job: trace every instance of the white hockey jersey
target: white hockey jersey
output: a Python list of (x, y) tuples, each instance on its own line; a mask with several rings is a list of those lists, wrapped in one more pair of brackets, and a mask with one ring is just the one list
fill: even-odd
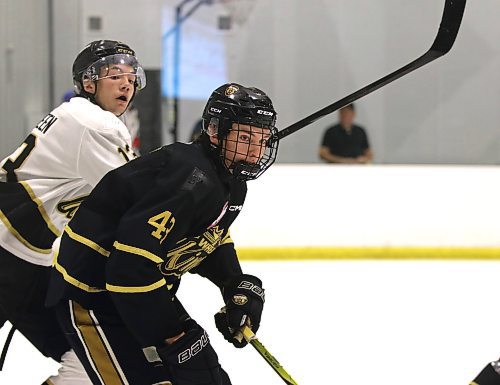
[(108, 171), (122, 165), (135, 156), (132, 151), (130, 135), (125, 125), (112, 113), (104, 110), (84, 98), (74, 97), (68, 102), (62, 104), (46, 116), (32, 131), (21, 146), (9, 156), (0, 162), (0, 246), (22, 259), (35, 264), (46, 266), (52, 265), (52, 244), (60, 235), (65, 224), (70, 220), (81, 202)]

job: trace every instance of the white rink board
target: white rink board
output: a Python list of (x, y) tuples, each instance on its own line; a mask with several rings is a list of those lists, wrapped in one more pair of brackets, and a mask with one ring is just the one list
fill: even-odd
[(486, 166), (364, 165), (274, 165), (257, 180), (248, 183), (249, 189), (243, 211), (232, 227), (231, 235), (237, 247), (301, 247), (305, 246), (372, 247), (500, 247), (500, 166)]
[[(261, 329), (258, 334), (262, 342), (278, 359), (300, 385), (358, 385), (362, 384), (381, 385), (467, 384), (486, 363), (500, 356), (500, 335), (497, 331), (500, 317), (496, 304), (496, 295), (499, 291), (500, 262), (392, 261), (331, 261), (327, 262), (243, 262), (244, 271), (262, 277), (266, 291), (266, 302)], [(229, 373), (234, 385), (278, 385), (283, 383), (250, 346), (238, 351), (224, 341), (213, 325), (212, 315), (221, 305), (220, 294), (207, 280), (188, 275), (181, 286), (180, 297), (194, 318), (206, 328), (223, 365)], [(42, 358), (16, 334), (8, 355), (4, 371), (0, 373), (0, 384), (39, 385), (56, 366)], [(0, 330), (0, 342), (4, 341), (8, 328)]]

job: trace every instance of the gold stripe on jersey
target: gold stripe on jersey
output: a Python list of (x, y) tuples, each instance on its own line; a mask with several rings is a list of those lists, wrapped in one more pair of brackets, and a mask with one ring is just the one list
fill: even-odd
[(52, 249), (42, 249), (37, 247), (33, 245), (29, 242), (23, 237), (21, 235), (12, 225), (8, 219), (0, 209), (0, 219), (4, 224), (12, 235), (21, 243), (28, 248), (34, 251), (44, 254), (50, 254), (52, 251)]
[(150, 285), (144, 286), (121, 286), (106, 284), (106, 289), (111, 292), (122, 293), (142, 293), (152, 291), (165, 285), (166, 285), (166, 281), (162, 278), (162, 279)]
[(66, 226), (65, 229), (65, 233), (67, 233), (69, 237), (78, 242), (83, 244), (99, 253), (100, 254), (108, 258), (110, 254), (111, 253), (93, 241), (83, 236), (76, 233), (68, 226)]
[(139, 248), (132, 246), (123, 244), (117, 241), (115, 241), (113, 245), (117, 250), (124, 251), (128, 253), (138, 255), (146, 258), (156, 263), (161, 263), (165, 261), (156, 255), (144, 249)]
[(57, 205), (57, 210), (62, 214), (68, 219), (72, 219), (74, 215), (80, 206), (80, 205), (83, 201), (88, 195), (89, 194), (85, 194), (85, 195), (72, 198), (73, 199), (60, 201)]
[(38, 198), (37, 198), (35, 194), (31, 188), (25, 181), (20, 181), (22, 182), (19, 182), (24, 188), (27, 192), (32, 200), (32, 201), (36, 203), (38, 210), (46, 223), (49, 229), (56, 237), (60, 237), (61, 235), (61, 231), (57, 229), (57, 228), (51, 221), (49, 216), (46, 212), (43, 206), (43, 202)]
[(106, 290), (91, 286), (80, 281), (70, 275), (65, 268), (58, 263), (58, 255), (57, 251), (54, 260), (54, 266), (58, 272), (62, 275), (65, 281), (78, 288), (82, 290), (87, 292), (92, 293), (104, 292)]
[(111, 357), (94, 323), (89, 311), (85, 309), (76, 303), (72, 301), (70, 302), (74, 305), (72, 309), (76, 326), (79, 330), (87, 350), (97, 370), (99, 375), (106, 385), (123, 385), (128, 384), (127, 380), (121, 378), (119, 371), (115, 366)]

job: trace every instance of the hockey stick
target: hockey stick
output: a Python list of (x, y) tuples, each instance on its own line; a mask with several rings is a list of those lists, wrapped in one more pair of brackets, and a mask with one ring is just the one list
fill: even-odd
[(431, 62), (447, 53), (452, 47), (457, 36), (464, 12), (466, 0), (445, 0), (444, 10), (439, 29), (436, 37), (430, 49), (420, 57), (397, 70), (345, 97), (335, 102), (289, 126), (281, 130), (277, 134), (277, 140), (280, 140), (289, 135), (311, 124), (317, 120), (355, 101), (360, 98), (369, 94), (403, 76)]
[(255, 335), (249, 327), (245, 325), (241, 330), (241, 332), (246, 341), (251, 344), (273, 369), (283, 380), (287, 385), (298, 385), (293, 379), (285, 370), (278, 361), (258, 340)]

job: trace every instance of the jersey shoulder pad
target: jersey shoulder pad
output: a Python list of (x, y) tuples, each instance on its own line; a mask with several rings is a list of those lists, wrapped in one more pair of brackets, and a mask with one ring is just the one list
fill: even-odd
[(69, 102), (61, 104), (60, 108), (67, 114), (88, 130), (100, 132), (104, 134), (109, 133), (119, 133), (126, 138), (131, 136), (130, 135), (124, 123), (116, 116), (112, 113), (104, 110), (95, 104), (82, 97), (74, 97)]
[(218, 177), (213, 167), (212, 163), (200, 149), (190, 144), (180, 143), (176, 143), (163, 147), (167, 161), (165, 169), (162, 176), (169, 178), (175, 174), (179, 178), (177, 183), (181, 190), (189, 192), (198, 200), (210, 193), (217, 184)]
[(182, 168), (188, 168), (192, 170), (196, 168), (210, 179), (217, 179), (218, 177), (216, 170), (212, 161), (202, 149), (202, 148), (193, 144), (187, 144), (178, 142), (164, 147), (170, 162), (177, 167)]

